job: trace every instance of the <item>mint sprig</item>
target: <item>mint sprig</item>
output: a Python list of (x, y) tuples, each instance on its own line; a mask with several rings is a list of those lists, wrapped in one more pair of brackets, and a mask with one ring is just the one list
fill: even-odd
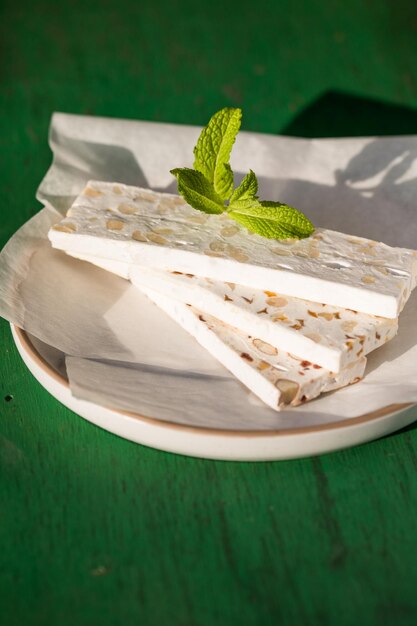
[(242, 113), (240, 109), (224, 108), (213, 115), (208, 124), (201, 133), (194, 149), (194, 169), (186, 168), (177, 168), (170, 171), (177, 179), (179, 192), (190, 206), (206, 213), (216, 214), (227, 212), (228, 216), (253, 232), (270, 239), (304, 238), (310, 236), (314, 231), (314, 227), (308, 218), (295, 208), (278, 202), (259, 201), (257, 194), (258, 190), (258, 182), (255, 174), (251, 169), (235, 189), (233, 172), (229, 163), (231, 151), (241, 124)]

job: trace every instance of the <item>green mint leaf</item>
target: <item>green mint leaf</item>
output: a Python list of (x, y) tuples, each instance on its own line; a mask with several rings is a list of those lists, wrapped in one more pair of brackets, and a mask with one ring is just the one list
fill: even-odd
[(230, 206), (239, 201), (252, 200), (257, 200), (258, 183), (257, 178), (254, 172), (251, 169), (248, 174), (244, 177), (240, 184), (234, 191), (230, 199)]
[[(240, 109), (226, 107), (214, 114), (207, 125), (202, 131), (194, 149), (194, 170), (187, 168), (179, 168), (171, 170), (178, 183), (178, 191), (193, 208), (208, 213), (220, 214), (226, 211), (230, 217), (244, 226), (249, 230), (267, 238), (284, 239), (309, 237), (314, 231), (314, 225), (298, 210), (282, 203), (258, 200), (258, 182), (255, 174), (251, 169), (237, 188), (233, 190), (234, 185), (233, 172), (229, 163), (231, 151), (237, 134), (240, 128), (242, 113)], [(229, 205), (224, 205), (229, 199)]]
[(240, 109), (226, 107), (214, 114), (207, 125), (202, 131), (194, 149), (194, 168), (203, 174), (209, 182), (213, 183), (214, 189), (223, 201), (229, 199), (233, 191), (233, 173), (229, 164), (231, 151), (241, 124), (242, 113)]
[(250, 230), (264, 237), (272, 239), (282, 239), (291, 238), (300, 239), (310, 236), (314, 231), (314, 225), (301, 212), (287, 205), (275, 202), (264, 201), (260, 202), (256, 200), (252, 201), (238, 201), (228, 211), (229, 216)]
[(170, 171), (177, 178), (178, 186), (178, 191), (190, 206), (205, 213), (218, 214), (222, 213), (225, 209), (222, 198), (215, 191), (212, 183), (208, 181), (202, 173), (188, 168), (177, 168)]

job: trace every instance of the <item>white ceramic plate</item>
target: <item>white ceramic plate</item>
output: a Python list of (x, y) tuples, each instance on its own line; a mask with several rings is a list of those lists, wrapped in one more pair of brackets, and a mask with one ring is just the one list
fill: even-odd
[(231, 431), (185, 426), (121, 411), (112, 410), (93, 403), (76, 399), (72, 396), (61, 366), (62, 362), (54, 349), (39, 343), (34, 344), (25, 332), (12, 325), (12, 334), (20, 355), (30, 371), (46, 390), (60, 402), (83, 418), (108, 431), (135, 442), (162, 450), (197, 457), (213, 459), (251, 461), (291, 459), (320, 454), (345, 448), (376, 439), (407, 426), (417, 419), (417, 414), (410, 404), (391, 405), (359, 417), (317, 426), (267, 431)]

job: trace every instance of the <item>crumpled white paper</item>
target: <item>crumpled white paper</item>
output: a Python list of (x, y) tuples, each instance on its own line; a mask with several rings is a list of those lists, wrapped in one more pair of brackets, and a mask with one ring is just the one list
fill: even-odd
[[(396, 339), (369, 356), (366, 378), (361, 383), (326, 396), (293, 410), (277, 413), (269, 409), (252, 396), (182, 330), (146, 300), (125, 281), (51, 249), (46, 239), (47, 228), (67, 209), (88, 179), (115, 181), (174, 192), (176, 185), (168, 171), (174, 167), (192, 164), (192, 150), (200, 129), (192, 127), (57, 114), (53, 116), (49, 138), (55, 158), (38, 191), (38, 199), (47, 207), (18, 232), (0, 255), (0, 314), (66, 354), (70, 384), (77, 397), (159, 418), (202, 426), (253, 429), (300, 427), (354, 417), (396, 402), (417, 402), (417, 335), (416, 312), (417, 296), (412, 296), (400, 318), (400, 332)], [(231, 158), (237, 181), (251, 168), (259, 175), (261, 197), (284, 201), (306, 212), (314, 224), (384, 241), (390, 245), (417, 247), (417, 137), (404, 137), (307, 140), (248, 133), (240, 133)]]

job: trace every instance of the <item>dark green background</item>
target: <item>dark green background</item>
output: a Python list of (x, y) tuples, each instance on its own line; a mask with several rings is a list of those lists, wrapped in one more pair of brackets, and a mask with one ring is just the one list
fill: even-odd
[[(6, 322), (0, 321), (0, 620), (6, 626), (172, 625), (177, 626), (240, 625), (411, 625), (417, 622), (417, 430), (412, 428), (368, 445), (314, 459), (258, 464), (210, 462), (166, 454), (129, 443), (94, 427), (60, 406), (33, 380), (18, 357)], [(417, 4), (409, 1), (241, 1), (93, 2), (2, 0), (0, 19), (0, 164), (2, 197), (0, 231), (1, 246), (36, 209), (35, 190), (51, 159), (46, 135), (53, 110), (202, 125), (214, 111), (227, 104), (244, 108), (244, 129), (313, 136), (415, 133), (417, 129)]]

